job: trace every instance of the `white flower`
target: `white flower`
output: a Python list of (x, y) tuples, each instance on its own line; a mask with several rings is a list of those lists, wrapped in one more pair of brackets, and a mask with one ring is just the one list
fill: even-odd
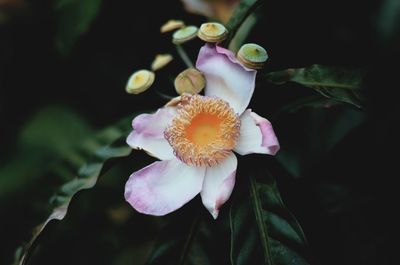
[(179, 208), (200, 193), (204, 205), (216, 219), (220, 208), (229, 198), (234, 187), (237, 164), (235, 152), (241, 155), (256, 153), (275, 155), (279, 148), (279, 144), (270, 122), (266, 119), (261, 117), (247, 108), (254, 90), (256, 71), (243, 66), (229, 50), (207, 43), (200, 51), (196, 66), (198, 70), (202, 71), (206, 79), (205, 96), (195, 95), (183, 95), (179, 104), (175, 106), (167, 106), (160, 109), (155, 114), (143, 114), (136, 117), (133, 121), (133, 130), (126, 141), (132, 148), (142, 149), (161, 160), (153, 163), (131, 175), (125, 187), (125, 198), (136, 210), (142, 213), (160, 216), (167, 214)]

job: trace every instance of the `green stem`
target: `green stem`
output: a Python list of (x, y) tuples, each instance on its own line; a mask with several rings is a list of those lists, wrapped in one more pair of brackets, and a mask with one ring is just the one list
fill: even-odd
[(181, 45), (177, 44), (176, 47), (176, 49), (179, 55), (188, 68), (194, 68), (194, 66), (191, 60), (184, 49)]
[(242, 0), (229, 21), (227, 25), (227, 27), (229, 31), (227, 39), (223, 42), (223, 46), (225, 47), (229, 46), (229, 45), (231, 41), (235, 36), (238, 30), (243, 23), (246, 19), (258, 6), (261, 2), (263, 0)]

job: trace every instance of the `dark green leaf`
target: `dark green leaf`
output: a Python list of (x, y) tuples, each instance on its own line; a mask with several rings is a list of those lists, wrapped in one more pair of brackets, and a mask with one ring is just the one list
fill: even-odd
[(261, 2), (261, 0), (242, 0), (238, 6), (235, 10), (234, 13), (231, 18), (226, 25), (229, 32), (227, 38), (224, 42), (224, 46), (228, 46), (231, 41), (235, 36), (237, 32), (246, 19), (256, 8)]
[(245, 192), (233, 200), (230, 211), (230, 220), (232, 237), (231, 244), (231, 263), (234, 265), (257, 264), (276, 265), (304, 265), (308, 264), (305, 257), (307, 249), (306, 239), (300, 226), (296, 220), (283, 203), (275, 182), (271, 175), (267, 173), (263, 178), (263, 182), (257, 181), (252, 176), (249, 181), (249, 191)]
[(168, 264), (191, 265), (204, 264), (211, 265), (228, 264), (229, 262), (227, 253), (229, 249), (228, 244), (229, 235), (226, 226), (222, 228), (224, 218), (220, 216), (218, 220), (214, 220), (197, 198), (188, 205), (169, 216), (169, 220), (167, 225), (162, 230), (146, 265), (160, 265)]
[(56, 21), (56, 37), (55, 35), (56, 46), (59, 51), (64, 54), (68, 53), (80, 36), (86, 32), (97, 15), (101, 6), (102, 0), (55, 0), (54, 5)]
[(283, 113), (294, 113), (305, 108), (317, 109), (324, 108), (330, 108), (339, 104), (341, 104), (338, 102), (318, 95), (314, 95), (316, 96), (313, 96), (302, 98), (288, 104), (287, 104), (277, 111), (277, 112), (273, 115), (278, 116)]
[[(366, 118), (365, 113), (355, 109), (342, 106), (327, 105), (325, 108), (304, 108), (294, 113), (288, 113), (279, 116), (279, 126), (280, 132), (279, 137), (281, 149), (276, 158), (286, 169), (290, 173), (294, 176), (299, 177), (303, 175), (310, 170), (316, 165), (347, 135), (355, 128), (364, 122)], [(293, 133), (293, 128), (297, 129)]]
[(359, 69), (353, 69), (323, 66), (319, 65), (312, 65), (312, 67), (292, 69), (288, 69), (283, 71), (273, 72), (266, 75), (267, 80), (276, 84), (284, 84), (289, 81), (298, 83), (306, 87), (312, 88), (324, 96), (338, 101), (348, 103), (360, 108), (365, 107), (365, 99), (362, 93), (361, 87), (365, 72)]
[(51, 213), (43, 223), (37, 226), (30, 241), (25, 247), (16, 261), (15, 264), (25, 264), (29, 258), (39, 237), (51, 220), (61, 220), (67, 215), (68, 207), (75, 194), (84, 189), (90, 189), (95, 185), (100, 175), (104, 173), (109, 167), (112, 160), (127, 156), (131, 153), (131, 148), (127, 145), (125, 141), (127, 134), (130, 130), (130, 118), (122, 120), (120, 123), (105, 130), (98, 135), (90, 145), (95, 146), (99, 145), (100, 146), (94, 154), (88, 153), (86, 158), (87, 162), (81, 168), (75, 178), (62, 186), (56, 194), (51, 200), (52, 205), (52, 209)]
[(0, 168), (0, 199), (4, 198), (29, 186), (32, 182), (37, 180), (43, 174), (53, 167), (56, 160), (63, 157), (76, 165), (81, 165), (80, 157), (75, 156), (75, 151), (80, 144), (93, 134), (93, 131), (85, 120), (84, 120), (71, 110), (67, 108), (58, 106), (50, 106), (41, 110), (32, 117), (23, 127), (17, 141), (17, 146), (15, 154)]

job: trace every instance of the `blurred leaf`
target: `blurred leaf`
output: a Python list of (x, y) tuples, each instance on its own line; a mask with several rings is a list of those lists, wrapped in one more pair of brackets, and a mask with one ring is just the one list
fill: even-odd
[(56, 33), (55, 40), (57, 49), (63, 54), (67, 54), (71, 49), (80, 36), (87, 32), (91, 24), (98, 14), (101, 6), (102, 0), (55, 0), (54, 5), (56, 21)]
[(21, 134), (18, 138), (17, 143), (17, 151), (0, 169), (0, 199), (5, 197), (29, 186), (29, 184), (49, 169), (53, 165), (55, 160), (69, 156), (74, 160), (74, 151), (82, 142), (82, 141), (94, 133), (85, 120), (68, 108), (57, 106), (51, 106), (43, 109), (33, 116), (21, 130)]
[(400, 2), (396, 0), (382, 0), (380, 8), (377, 18), (376, 25), (379, 32), (385, 40), (392, 40), (399, 34), (400, 30)]
[(338, 101), (348, 103), (360, 108), (365, 108), (365, 99), (362, 94), (361, 87), (365, 72), (359, 69), (353, 69), (323, 66), (319, 65), (312, 65), (311, 67), (303, 68), (291, 69), (275, 72), (268, 73), (266, 76), (267, 80), (275, 84), (284, 84), (290, 81), (298, 83), (306, 87), (312, 88), (324, 96)]
[(274, 265), (287, 265), (291, 264), (302, 265), (309, 264), (304, 257), (307, 246), (306, 239), (300, 226), (296, 220), (283, 203), (273, 177), (268, 173), (263, 178), (263, 182), (256, 181), (252, 176), (249, 180), (249, 191), (234, 200), (230, 209), (230, 223), (232, 236), (231, 245), (231, 261), (232, 265), (258, 264)]
[(61, 220), (66, 216), (70, 202), (75, 194), (84, 189), (90, 189), (95, 185), (100, 175), (101, 175), (110, 167), (110, 163), (122, 157), (128, 156), (131, 152), (131, 148), (126, 144), (125, 140), (128, 132), (131, 130), (130, 123), (131, 118), (125, 119), (116, 125), (106, 129), (104, 131), (97, 135), (96, 140), (101, 147), (97, 149), (94, 154), (90, 153), (87, 154), (87, 163), (81, 167), (75, 179), (63, 185), (51, 200), (52, 206), (52, 212), (43, 223), (37, 226), (30, 241), (25, 247), (15, 264), (25, 264), (29, 258), (39, 237), (49, 222), (53, 220)]
[(299, 177), (303, 175), (315, 165), (319, 163), (346, 135), (365, 121), (366, 117), (364, 112), (341, 105), (328, 105), (324, 108), (304, 108), (294, 113), (286, 113), (285, 116), (280, 115), (279, 120), (279, 137), (281, 149), (276, 158), (286, 169), (290, 173), (294, 176)]
[(234, 13), (231, 18), (228, 22), (226, 26), (228, 30), (228, 36), (226, 40), (224, 42), (224, 46), (229, 46), (229, 45), (231, 41), (235, 36), (237, 32), (242, 25), (250, 14), (252, 13), (261, 2), (261, 0), (242, 0), (235, 10)]

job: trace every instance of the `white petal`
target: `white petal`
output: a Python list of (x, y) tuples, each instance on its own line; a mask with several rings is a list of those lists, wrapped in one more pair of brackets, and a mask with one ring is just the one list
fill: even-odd
[(169, 124), (172, 120), (176, 113), (176, 109), (173, 107), (166, 107), (159, 109), (155, 114), (143, 114), (139, 115), (133, 120), (132, 125), (134, 130), (130, 134), (127, 139), (127, 143), (134, 149), (142, 149), (146, 151), (150, 154), (162, 160), (166, 160), (173, 159), (174, 157), (172, 148), (164, 137), (164, 131)]
[(246, 155), (252, 153), (257, 153), (275, 155), (278, 151), (280, 147), (278, 141), (271, 124), (267, 119), (263, 118), (255, 113), (248, 109), (240, 117), (241, 121), (240, 134), (237, 145), (233, 150), (241, 155)]
[(232, 192), (235, 182), (236, 171), (237, 165), (237, 160), (236, 156), (232, 153), (218, 165), (213, 167), (207, 167), (202, 190), (201, 192), (201, 196), (203, 204), (208, 210), (215, 219), (218, 217), (220, 207), (228, 200)]
[(201, 191), (205, 173), (205, 168), (201, 167), (192, 167), (187, 165), (176, 159), (165, 161), (158, 161), (132, 174), (125, 186), (125, 199), (139, 212), (147, 214), (159, 216), (167, 214), (181, 207), (197, 195)]
[(201, 48), (197, 59), (196, 68), (203, 72), (206, 79), (205, 96), (215, 96), (223, 99), (229, 103), (236, 113), (241, 114), (247, 107), (254, 91), (255, 83), (256, 71), (245, 67), (237, 60), (232, 52), (226, 49), (211, 44), (207, 44)]

